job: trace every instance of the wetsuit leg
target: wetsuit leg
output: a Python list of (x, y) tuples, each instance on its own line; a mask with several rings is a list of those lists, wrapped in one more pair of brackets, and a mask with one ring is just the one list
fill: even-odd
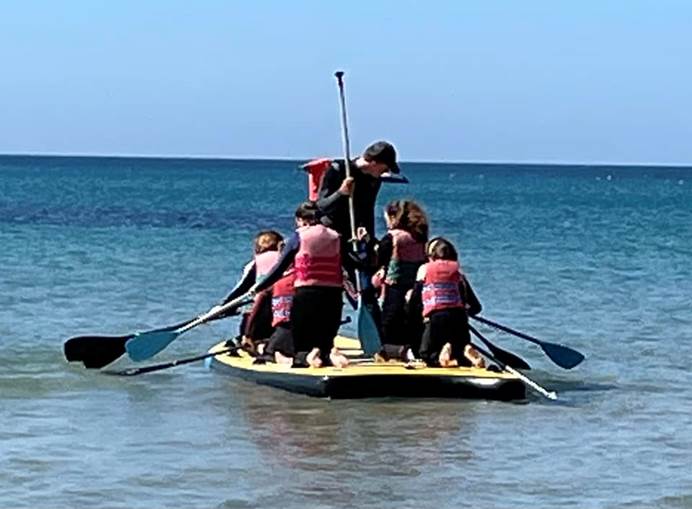
[(295, 350), (293, 342), (293, 336), (291, 327), (289, 323), (281, 323), (276, 327), (274, 332), (270, 338), (266, 347), (265, 353), (273, 357), (274, 353), (278, 352), (287, 357), (293, 357), (295, 354)]
[(325, 366), (331, 364), (329, 356), (334, 344), (334, 339), (338, 332), (340, 326), (343, 304), (342, 291), (340, 288), (322, 287), (314, 294), (315, 320), (314, 332), (316, 341), (316, 345), (320, 350), (322, 360)]
[(395, 285), (386, 287), (382, 311), (382, 342), (386, 344), (401, 345), (408, 344), (406, 330), (406, 323), (405, 300), (406, 289)]
[(293, 338), (296, 352), (294, 365), (304, 363), (305, 356), (315, 347), (319, 348), (323, 363), (329, 364), (329, 354), (333, 345), (333, 340), (337, 333), (340, 325), (343, 302), (341, 288), (312, 286), (314, 287), (300, 287), (296, 289), (291, 311), (291, 316), (293, 332)]
[(256, 341), (266, 339), (270, 337), (275, 330), (271, 325), (273, 318), (271, 304), (271, 293), (267, 291), (259, 293), (245, 325), (245, 335), (250, 338)]
[[(452, 358), (457, 360), (461, 364), (467, 364), (463, 355), (463, 350), (465, 345), (464, 336), (468, 343), (468, 325), (465, 321), (466, 314), (464, 310), (460, 309), (445, 309), (443, 310), (435, 311), (430, 314), (425, 322), (420, 351), (420, 357), (429, 364), (433, 365), (437, 364), (439, 355), (444, 344), (450, 343), (452, 347)], [(466, 329), (466, 336), (463, 335)]]

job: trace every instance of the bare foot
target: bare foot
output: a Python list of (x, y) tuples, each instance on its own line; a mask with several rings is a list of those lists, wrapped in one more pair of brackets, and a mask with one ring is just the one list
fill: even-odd
[(348, 366), (349, 362), (348, 358), (344, 355), (335, 347), (333, 347), (330, 353), (329, 357), (331, 362), (334, 367), (339, 368), (343, 368)]
[(458, 362), (454, 359), (452, 359), (452, 347), (450, 343), (446, 343), (443, 347), (439, 355), (438, 361), (441, 367), (454, 367), (458, 366)]
[(293, 362), (293, 358), (292, 357), (288, 357), (284, 355), (279, 352), (275, 352), (274, 356), (275, 360), (276, 363), (282, 365), (292, 366)]
[(380, 352), (374, 354), (373, 359), (376, 364), (383, 364), (387, 362), (387, 360)]
[(318, 368), (322, 366), (322, 361), (320, 357), (320, 350), (317, 348), (313, 348), (306, 357), (306, 361), (309, 366), (314, 368)]
[(485, 360), (480, 354), (471, 344), (465, 346), (464, 352), (464, 356), (471, 362), (473, 367), (481, 369), (486, 369), (486, 364)]
[(256, 352), (255, 345), (252, 339), (246, 336), (243, 336), (241, 342), (241, 348), (247, 351), (252, 353)]

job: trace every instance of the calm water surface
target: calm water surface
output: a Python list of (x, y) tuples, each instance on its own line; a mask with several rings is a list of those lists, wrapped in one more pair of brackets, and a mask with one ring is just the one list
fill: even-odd
[[(0, 484), (0, 507), (215, 508), (256, 507), (405, 507), (692, 508), (692, 375), (692, 170), (675, 168), (403, 164), (411, 185), (386, 185), (379, 199), (382, 206), (391, 198), (414, 197), (427, 205), (434, 233), (452, 237), (488, 317), (548, 340), (565, 343), (586, 353), (588, 360), (572, 372), (558, 369), (534, 345), (484, 329), (490, 338), (532, 362), (531, 377), (561, 395), (556, 404), (531, 395), (527, 403), (513, 404), (478, 401), (412, 400), (327, 401), (293, 395), (232, 379), (197, 364), (134, 378), (118, 379), (66, 364), (60, 350), (65, 339), (80, 334), (121, 334), (182, 321), (210, 308), (231, 287), (249, 255), (251, 238), (259, 228), (291, 229), (292, 211), (305, 195), (304, 177), (291, 162), (80, 158), (0, 157)], [(157, 360), (196, 355), (238, 327), (234, 319), (197, 328), (174, 342)]]

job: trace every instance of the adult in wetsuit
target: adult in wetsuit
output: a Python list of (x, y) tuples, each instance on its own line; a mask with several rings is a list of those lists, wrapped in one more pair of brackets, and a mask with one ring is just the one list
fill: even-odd
[(378, 141), (367, 147), (363, 154), (350, 163), (351, 176), (346, 178), (346, 166), (344, 160), (334, 160), (323, 176), (320, 184), (316, 203), (322, 215), (322, 223), (338, 232), (341, 236), (342, 250), (342, 259), (351, 281), (355, 284), (355, 268), (360, 269), (362, 275), (361, 282), (363, 300), (379, 327), (380, 321), (380, 312), (374, 290), (370, 283), (370, 278), (376, 268), (372, 254), (367, 252), (367, 248), (363, 247), (362, 251), (366, 251), (360, 259), (353, 255), (353, 248), (349, 212), (349, 196), (353, 195), (355, 227), (365, 229), (370, 236), (375, 237), (375, 209), (377, 196), (382, 182), (379, 178), (387, 172), (399, 173), (396, 151), (393, 145), (385, 141)]

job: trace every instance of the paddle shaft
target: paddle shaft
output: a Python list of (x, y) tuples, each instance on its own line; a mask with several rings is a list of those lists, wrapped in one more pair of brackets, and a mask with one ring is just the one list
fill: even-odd
[(176, 333), (181, 334), (199, 325), (211, 320), (215, 317), (233, 308), (236, 308), (252, 302), (249, 292), (219, 307), (217, 306), (180, 328), (175, 330)]
[(474, 316), (473, 318), (485, 324), (521, 338), (538, 345), (549, 358), (557, 365), (565, 369), (572, 369), (584, 360), (584, 355), (576, 350), (566, 346), (541, 340), (498, 323), (492, 321), (486, 318), (478, 316)]
[[(556, 392), (547, 390), (517, 370), (499, 360), (487, 351), (477, 345), (474, 344), (473, 347), (485, 356), (500, 366), (500, 368), (519, 378), (522, 382), (533, 389), (540, 394), (549, 399), (556, 400), (557, 396)], [(474, 331), (475, 334), (481, 337), (480, 333)]]
[(134, 376), (146, 373), (167, 369), (181, 365), (192, 363), (201, 360), (218, 355), (236, 351), (239, 347), (235, 346), (214, 352), (199, 355), (192, 357), (174, 360), (169, 362), (146, 366), (136, 368), (132, 368), (116, 371), (101, 371), (105, 374), (119, 376)]
[[(344, 71), (337, 71), (335, 74), (339, 90), (342, 134), (342, 140), (344, 156), (345, 170), (346, 178), (351, 178), (350, 155), (350, 140), (348, 130), (348, 126), (346, 105), (343, 79)], [(357, 247), (354, 198), (352, 189), (348, 199), (350, 227), (351, 231), (351, 241), (354, 251), (357, 251)], [(357, 274), (356, 281), (356, 286), (359, 293), (362, 291), (360, 278)]]
[(532, 368), (530, 366), (526, 361), (515, 354), (499, 347), (491, 342), (477, 331), (474, 327), (469, 324), (469, 330), (488, 347), (493, 354), (499, 358), (506, 364), (516, 366), (517, 368), (529, 370)]
[(503, 325), (492, 321), (486, 318), (479, 316), (473, 316), (474, 319), (480, 322), (516, 336), (527, 340), (533, 343), (541, 346), (544, 342), (538, 339), (523, 333), (515, 330)]

